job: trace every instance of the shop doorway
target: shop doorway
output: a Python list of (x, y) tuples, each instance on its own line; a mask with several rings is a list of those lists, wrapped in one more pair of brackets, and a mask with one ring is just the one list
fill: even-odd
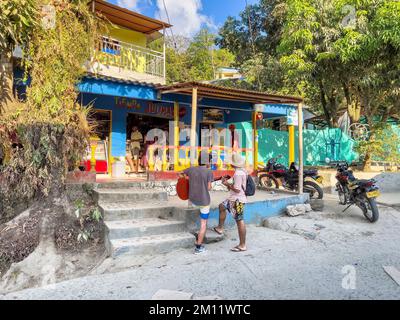
[[(127, 156), (130, 167), (126, 169), (131, 173), (142, 172), (149, 170), (149, 159), (147, 159), (147, 151), (149, 146), (153, 144), (158, 144), (157, 141), (162, 142), (162, 136), (148, 137), (146, 137), (149, 131), (153, 129), (158, 129), (164, 131), (166, 145), (169, 145), (169, 119), (165, 118), (155, 117), (140, 114), (128, 113), (127, 118), (127, 140), (126, 144)], [(140, 144), (140, 149), (138, 157), (138, 164), (135, 160), (135, 155), (131, 147), (131, 136), (133, 127), (137, 127), (143, 138)], [(160, 149), (156, 149), (153, 154), (154, 168), (157, 172), (162, 170), (162, 160), (164, 152)], [(136, 170), (137, 165), (139, 165), (139, 170)]]
[(86, 159), (86, 170), (90, 172), (91, 168), (92, 148), (96, 151), (94, 154), (96, 161), (95, 169), (96, 173), (106, 173), (110, 172), (111, 131), (111, 111), (105, 110), (100, 110), (96, 109), (89, 112), (88, 119), (90, 124), (94, 126), (93, 134), (90, 139), (91, 146)]
[(127, 139), (130, 140), (130, 134), (134, 126), (137, 126), (141, 134), (145, 137), (148, 132), (152, 129), (160, 129), (168, 132), (169, 128), (169, 119), (161, 118), (138, 114), (128, 113), (127, 120)]

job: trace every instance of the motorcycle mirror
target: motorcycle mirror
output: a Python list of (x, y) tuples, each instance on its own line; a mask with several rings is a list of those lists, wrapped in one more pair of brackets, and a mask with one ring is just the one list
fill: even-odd
[(328, 158), (325, 158), (325, 162), (326, 164), (330, 164), (331, 162), (330, 158), (326, 157)]
[(278, 158), (282, 158), (283, 156), (284, 155), (280, 154), (276, 157)]

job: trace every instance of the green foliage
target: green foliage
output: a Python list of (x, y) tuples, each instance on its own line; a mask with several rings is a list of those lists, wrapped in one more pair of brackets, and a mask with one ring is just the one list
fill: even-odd
[(0, 54), (1, 54), (7, 51), (12, 51), (17, 44), (23, 45), (32, 34), (32, 31), (37, 27), (37, 1), (33, 0), (2, 0), (0, 3)]
[(38, 7), (44, 3), (54, 6), (56, 14), (55, 28), (48, 28), (37, 20), (38, 16), (30, 16), (32, 20), (36, 19), (34, 30), (30, 32), (23, 48), (26, 48), (23, 63), (31, 78), (31, 84), (27, 91), (27, 102), (12, 102), (16, 105), (0, 117), (0, 142), (6, 150), (11, 150), (10, 136), (14, 135), (20, 147), (13, 150), (7, 164), (1, 171), (0, 207), (6, 212), (12, 210), (15, 201), (28, 201), (51, 195), (55, 198), (63, 192), (63, 185), (67, 171), (75, 168), (76, 164), (85, 154), (91, 127), (87, 121), (88, 109), (77, 104), (77, 94), (76, 85), (84, 73), (83, 64), (90, 60), (97, 36), (100, 22), (92, 13), (85, 0), (57, 0), (45, 1), (37, 0), (31, 3)]
[(102, 215), (100, 210), (97, 207), (91, 211), (91, 217), (94, 221), (98, 222), (102, 219)]
[[(372, 119), (376, 115), (383, 115), (380, 120), (384, 121), (387, 117), (400, 112), (399, 93), (399, 69), (400, 2), (392, 0), (289, 0), (285, 1), (271, 0), (260, 0), (259, 4), (247, 7), (241, 14), (239, 20), (229, 17), (220, 31), (217, 41), (221, 46), (231, 51), (236, 57), (236, 62), (251, 83), (257, 84), (260, 89), (281, 93), (287, 92), (303, 96), (306, 103), (319, 113), (322, 113), (330, 126), (335, 126), (339, 115), (338, 111), (356, 105), (360, 105), (365, 115)], [(271, 61), (275, 61), (273, 72), (268, 72), (271, 68)], [(254, 67), (249, 69), (249, 61)]]
[[(341, 112), (348, 110), (353, 122), (359, 121), (352, 110), (359, 109), (371, 128), (371, 138), (375, 130), (392, 116), (400, 114), (400, 2), (395, 0), (260, 0), (258, 4), (246, 8), (241, 14), (239, 20), (229, 17), (220, 31), (217, 41), (220, 45), (235, 54), (237, 64), (250, 83), (262, 90), (303, 96), (307, 105), (315, 112), (322, 114), (330, 127), (335, 127)], [(366, 141), (367, 146), (375, 143)], [(366, 146), (364, 150), (374, 151)]]
[[(193, 39), (189, 39), (180, 37), (170, 38), (166, 39), (167, 49), (166, 47), (167, 81), (169, 83), (191, 81), (196, 81), (211, 80), (215, 79), (215, 73), (219, 67), (228, 67), (232, 66), (235, 59), (234, 55), (226, 49), (222, 49), (215, 47), (215, 42), (216, 36), (212, 34), (206, 29), (202, 29)], [(152, 43), (151, 48), (161, 50), (161, 40)]]
[(366, 141), (362, 141), (358, 142), (356, 146), (356, 150), (360, 155), (361, 158), (365, 158), (368, 156), (371, 160), (382, 161), (382, 160), (390, 162), (399, 163), (400, 161), (400, 137), (396, 132), (391, 125), (381, 125), (375, 129), (373, 135)]

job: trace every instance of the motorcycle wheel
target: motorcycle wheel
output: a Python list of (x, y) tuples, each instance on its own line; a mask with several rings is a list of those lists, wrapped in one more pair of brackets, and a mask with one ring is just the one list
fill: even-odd
[(340, 184), (337, 188), (339, 200), (339, 203), (342, 205), (348, 204), (346, 203), (348, 202), (346, 194), (341, 185)]
[(279, 184), (278, 182), (273, 176), (268, 174), (263, 174), (265, 175), (261, 175), (259, 179), (260, 183), (260, 186), (263, 187), (270, 188), (274, 188), (279, 189)]
[(323, 197), (323, 191), (321, 187), (316, 183), (311, 181), (305, 181), (303, 185), (304, 191), (305, 192), (310, 194), (310, 199), (322, 199)]
[(376, 222), (379, 218), (379, 213), (378, 206), (377, 206), (375, 198), (366, 198), (367, 201), (366, 202), (364, 208), (362, 208), (363, 213), (364, 215), (367, 219), (369, 221), (372, 223)]

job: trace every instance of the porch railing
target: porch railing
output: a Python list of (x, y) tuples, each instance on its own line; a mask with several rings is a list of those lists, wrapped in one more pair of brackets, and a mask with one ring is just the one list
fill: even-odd
[(165, 58), (164, 53), (153, 50), (121, 41), (103, 37), (99, 42), (96, 52), (96, 57), (99, 62), (105, 65), (118, 67), (123, 69), (165, 78)]

